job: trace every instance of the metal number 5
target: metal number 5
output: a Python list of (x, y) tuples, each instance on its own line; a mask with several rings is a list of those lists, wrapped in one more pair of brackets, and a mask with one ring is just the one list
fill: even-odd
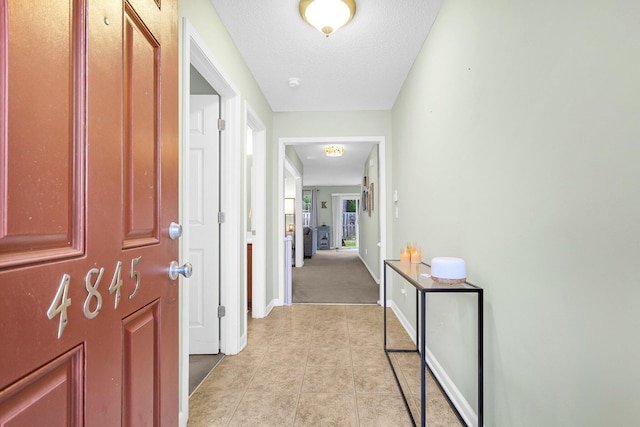
[(131, 264), (131, 268), (130, 277), (132, 280), (135, 276), (136, 282), (136, 284), (133, 292), (129, 297), (130, 300), (134, 298), (138, 291), (140, 286), (141, 278), (139, 271), (135, 270), (135, 266), (142, 261), (142, 256), (136, 258), (132, 259)]

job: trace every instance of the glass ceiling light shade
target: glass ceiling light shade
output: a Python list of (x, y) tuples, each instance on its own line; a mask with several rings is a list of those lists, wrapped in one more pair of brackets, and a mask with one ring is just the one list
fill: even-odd
[(343, 155), (345, 150), (343, 146), (339, 145), (328, 145), (326, 146), (325, 147), (325, 154), (330, 157), (339, 157)]
[(284, 203), (284, 211), (285, 215), (295, 215), (295, 198), (285, 198)]
[(317, 29), (327, 37), (334, 32), (351, 21), (355, 13), (356, 7), (355, 0), (301, 0), (299, 4), (299, 10), (301, 15), (306, 22)]

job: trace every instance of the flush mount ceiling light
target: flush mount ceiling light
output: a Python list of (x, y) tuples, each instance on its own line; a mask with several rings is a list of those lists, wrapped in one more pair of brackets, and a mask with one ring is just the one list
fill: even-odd
[(328, 145), (326, 146), (325, 147), (325, 154), (330, 157), (338, 157), (343, 155), (344, 153), (344, 147), (340, 145)]
[(351, 21), (355, 13), (356, 7), (355, 0), (301, 0), (299, 4), (299, 10), (302, 17), (306, 22), (320, 31), (327, 37), (334, 32)]

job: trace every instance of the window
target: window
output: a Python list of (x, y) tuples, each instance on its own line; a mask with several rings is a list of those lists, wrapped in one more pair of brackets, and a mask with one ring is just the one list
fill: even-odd
[(312, 190), (303, 190), (302, 202), (303, 222), (303, 227), (309, 227), (310, 223), (311, 216), (312, 196)]

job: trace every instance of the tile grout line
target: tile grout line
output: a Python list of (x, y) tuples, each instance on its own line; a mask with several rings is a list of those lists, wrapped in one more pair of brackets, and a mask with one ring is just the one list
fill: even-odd
[[(230, 416), (225, 425), (229, 426), (240, 405), (248, 392), (250, 387), (258, 372), (262, 366), (273, 343), (274, 337), (277, 336), (274, 334), (269, 341), (267, 347), (266, 345), (266, 350), (262, 356), (260, 356), (259, 361), (254, 372), (243, 391), (241, 396), (234, 408)], [(276, 335), (277, 331), (281, 326), (282, 320), (279, 321), (279, 327), (276, 331)], [(247, 327), (247, 329), (247, 335), (249, 332)]]
[(317, 321), (317, 313), (314, 312), (314, 321), (311, 327), (311, 337), (307, 344), (307, 354), (302, 377), (302, 380), (300, 384), (297, 397), (295, 410), (293, 420), (292, 427), (294, 427), (298, 416), (298, 411), (300, 400), (302, 394), (302, 390), (304, 383), (304, 379), (306, 375), (306, 371), (308, 364), (309, 357), (311, 346), (311, 342), (313, 338), (313, 330)]
[[(353, 388), (351, 394), (354, 406), (351, 414), (355, 416), (355, 422), (357, 426), (361, 425), (369, 412), (372, 401), (366, 396), (373, 395), (381, 396), (391, 394), (397, 396), (394, 383), (394, 393), (386, 392), (376, 393), (365, 390), (359, 395), (355, 379), (357, 368), (363, 368), (361, 364), (356, 366), (356, 361), (364, 362), (367, 366), (371, 365), (366, 358), (371, 349), (381, 350), (379, 343), (375, 343), (366, 336), (377, 330), (383, 313), (372, 316), (362, 310), (357, 310), (351, 314), (345, 306), (337, 310), (311, 310), (307, 311), (279, 310), (275, 309), (270, 322), (248, 322), (247, 333), (255, 338), (253, 346), (256, 350), (255, 370), (251, 373), (245, 386), (241, 389), (236, 402), (229, 410), (227, 417), (217, 419), (225, 426), (232, 425), (231, 421), (239, 416), (241, 405), (246, 398), (260, 370), (277, 361), (269, 358), (269, 352), (281, 347), (298, 346), (300, 336), (305, 336), (304, 343), (305, 359), (301, 360), (300, 367), (301, 378), (297, 389), (290, 390), (295, 399), (283, 415), (292, 410), (291, 426), (305, 421), (305, 417), (300, 415), (301, 401), (305, 383), (310, 370), (327, 373), (329, 378), (336, 369), (349, 369), (349, 382)], [(398, 366), (403, 385), (409, 386), (408, 377), (413, 371), (408, 364), (409, 360), (401, 359), (394, 353), (393, 360)], [(341, 352), (348, 351), (348, 360), (337, 356), (328, 358), (334, 361), (330, 365), (323, 353), (313, 357), (317, 364), (311, 364), (311, 358), (314, 348), (321, 352), (333, 349)], [(329, 379), (328, 388), (311, 389), (310, 393), (332, 393), (345, 395)], [(413, 408), (417, 399), (414, 393), (409, 389)], [(363, 347), (364, 352), (358, 351), (361, 359), (356, 359), (354, 351)], [(346, 341), (336, 339), (346, 331)], [(245, 370), (246, 365), (233, 367), (233, 370)], [(360, 411), (359, 401), (362, 396), (364, 413)], [(315, 376), (311, 375), (311, 385), (315, 384)], [(350, 413), (340, 411), (345, 417)], [(314, 345), (314, 339), (318, 340)], [(249, 360), (254, 357), (250, 355)]]
[(356, 386), (355, 379), (355, 366), (353, 360), (353, 355), (351, 343), (351, 327), (350, 329), (348, 318), (346, 320), (347, 324), (348, 340), (348, 345), (351, 362), (351, 371), (353, 386), (354, 406), (356, 418), (356, 425), (360, 427), (360, 416), (358, 406), (358, 399)]

